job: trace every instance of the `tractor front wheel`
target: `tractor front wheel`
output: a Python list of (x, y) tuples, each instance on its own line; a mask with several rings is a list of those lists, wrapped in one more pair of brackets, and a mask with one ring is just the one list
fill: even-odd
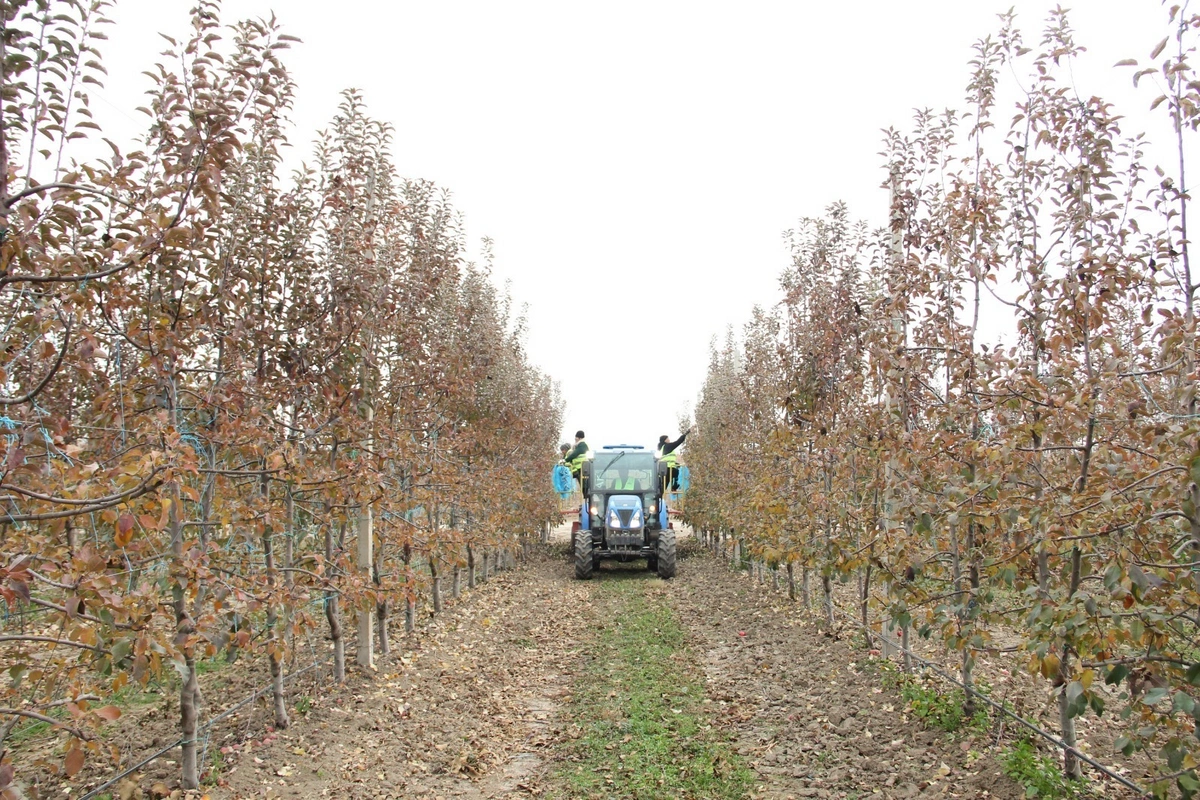
[(594, 544), (590, 530), (585, 529), (574, 532), (575, 575), (577, 579), (586, 580), (591, 578), (595, 567), (594, 554)]
[(657, 544), (657, 552), (656, 563), (658, 575), (664, 579), (673, 578), (676, 574), (676, 544), (675, 531), (671, 529), (665, 529), (659, 532)]

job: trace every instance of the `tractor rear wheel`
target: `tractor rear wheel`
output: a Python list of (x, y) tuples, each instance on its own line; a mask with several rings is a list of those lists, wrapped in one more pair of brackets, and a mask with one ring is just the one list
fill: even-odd
[(671, 529), (665, 529), (659, 532), (657, 547), (657, 574), (664, 579), (674, 578), (676, 572), (676, 544), (675, 531)]
[(575, 571), (576, 578), (583, 580), (590, 579), (595, 568), (594, 553), (594, 544), (590, 530), (583, 529), (575, 532), (574, 539)]

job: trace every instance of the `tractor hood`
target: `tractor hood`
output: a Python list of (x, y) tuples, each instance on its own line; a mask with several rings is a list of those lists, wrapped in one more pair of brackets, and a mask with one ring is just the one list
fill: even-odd
[(642, 513), (641, 498), (636, 495), (614, 495), (609, 497), (607, 510), (604, 518), (606, 527), (611, 530), (640, 530), (644, 528), (645, 524)]

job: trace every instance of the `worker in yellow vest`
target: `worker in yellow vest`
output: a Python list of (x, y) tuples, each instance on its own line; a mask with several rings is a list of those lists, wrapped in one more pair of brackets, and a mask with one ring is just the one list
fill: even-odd
[(586, 495), (589, 487), (583, 485), (582, 467), (589, 455), (590, 449), (585, 440), (585, 434), (583, 430), (578, 430), (575, 436), (575, 445), (571, 450), (563, 455), (563, 459), (570, 469), (573, 477), (580, 482), (581, 491)]
[(666, 485), (673, 491), (678, 491), (679, 487), (678, 480), (678, 457), (675, 452), (684, 442), (690, 430), (685, 432), (675, 441), (668, 441), (668, 435), (661, 435), (655, 453), (656, 459), (667, 464), (668, 472)]

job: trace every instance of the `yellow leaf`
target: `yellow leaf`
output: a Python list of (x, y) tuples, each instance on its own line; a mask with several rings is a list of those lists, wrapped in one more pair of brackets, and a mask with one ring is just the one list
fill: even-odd
[(1043, 677), (1051, 678), (1058, 674), (1060, 663), (1059, 657), (1053, 654), (1049, 654), (1041, 660), (1040, 666)]

